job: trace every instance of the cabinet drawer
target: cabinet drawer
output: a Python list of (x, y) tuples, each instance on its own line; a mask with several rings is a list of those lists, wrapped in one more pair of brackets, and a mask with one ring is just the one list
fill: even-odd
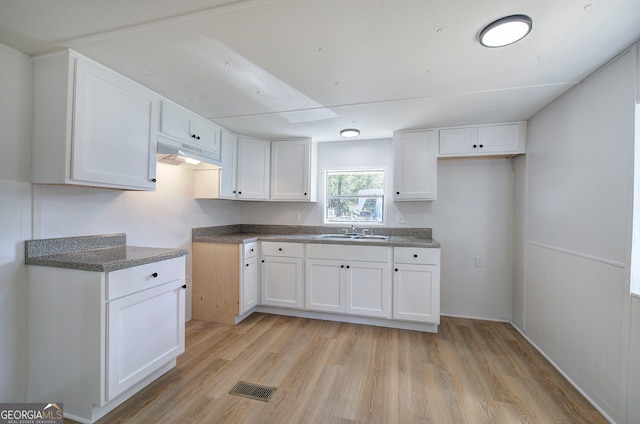
[(303, 251), (304, 245), (301, 243), (273, 242), (262, 242), (261, 247), (263, 257), (264, 256), (270, 256), (293, 257), (303, 257)]
[(158, 286), (171, 281), (185, 278), (185, 257), (179, 257), (171, 259), (147, 264), (111, 272), (107, 273), (107, 289), (106, 298), (109, 300), (114, 299), (143, 290)]
[(307, 258), (331, 259), (346, 260), (354, 260), (372, 262), (390, 262), (391, 254), (391, 248), (380, 246), (360, 246), (333, 244), (309, 244), (307, 247)]
[(394, 250), (394, 263), (417, 264), (438, 265), (440, 262), (440, 249), (434, 248), (422, 248), (400, 247), (396, 247)]
[(249, 242), (251, 243), (244, 244), (243, 247), (243, 258), (246, 259), (254, 257), (257, 255), (258, 243), (256, 242)]

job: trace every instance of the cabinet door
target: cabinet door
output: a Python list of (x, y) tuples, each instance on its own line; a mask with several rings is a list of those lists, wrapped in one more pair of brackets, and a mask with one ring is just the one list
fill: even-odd
[(237, 154), (238, 138), (236, 135), (225, 130), (222, 130), (221, 135), (221, 156), (222, 168), (220, 171), (220, 192), (219, 196), (222, 198), (228, 198), (235, 199), (237, 196), (237, 173)]
[(398, 319), (439, 324), (440, 306), (440, 289), (439, 266), (434, 265), (395, 264), (395, 269), (393, 281), (393, 291), (394, 295), (393, 304), (393, 318)]
[(221, 128), (211, 122), (197, 116), (192, 116), (191, 120), (192, 134), (192, 138), (195, 134), (195, 144), (204, 148), (207, 150), (207, 155), (213, 159), (219, 161), (220, 159), (220, 136)]
[(419, 131), (415, 132), (399, 132), (394, 134), (394, 195), (395, 201), (406, 201), (435, 200), (437, 196), (437, 139), (435, 131)]
[(307, 139), (297, 140), (271, 141), (271, 200), (309, 200), (311, 196), (310, 189), (311, 140)]
[(184, 352), (185, 304), (185, 291), (182, 287), (183, 281), (175, 281), (167, 284), (143, 291), (108, 302), (107, 311), (108, 320), (107, 329), (107, 400), (112, 399)]
[(191, 142), (191, 115), (188, 111), (169, 101), (163, 100), (161, 110), (160, 131), (165, 134), (179, 139), (183, 141), (187, 141)]
[(307, 259), (305, 271), (305, 308), (309, 310), (314, 310), (332, 312), (345, 312), (345, 287), (344, 283), (345, 267), (344, 261), (338, 260), (314, 259)]
[(245, 313), (258, 304), (258, 299), (259, 287), (257, 258), (254, 256), (246, 260), (243, 262), (242, 277), (242, 290), (240, 314), (244, 314)]
[(352, 314), (378, 317), (391, 318), (391, 286), (390, 265), (386, 264), (371, 262), (366, 262), (348, 261), (346, 267), (346, 313)]
[(238, 198), (242, 199), (261, 200), (267, 200), (269, 197), (270, 173), (270, 142), (267, 140), (239, 137), (238, 140), (238, 167), (237, 174)]
[(439, 130), (439, 149), (440, 155), (454, 155), (476, 154), (478, 150), (478, 129), (474, 127), (475, 128), (456, 128)]
[(266, 305), (295, 308), (299, 309), (303, 307), (302, 284), (302, 258), (272, 257), (265, 256), (262, 260), (261, 273), (261, 304)]
[(481, 127), (478, 130), (478, 141), (479, 147), (478, 152), (481, 154), (489, 154), (518, 152), (519, 130), (519, 124), (510, 124), (508, 125), (501, 125)]
[(159, 101), (154, 93), (115, 73), (93, 62), (77, 59), (76, 84), (73, 126), (71, 179), (84, 183), (147, 190), (155, 188), (155, 179), (158, 107)]

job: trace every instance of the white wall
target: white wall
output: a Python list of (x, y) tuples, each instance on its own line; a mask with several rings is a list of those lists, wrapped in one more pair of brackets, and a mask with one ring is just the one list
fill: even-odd
[(635, 62), (630, 54), (626, 54), (550, 105), (529, 121), (527, 164), (526, 235), (526, 276), (524, 296), (525, 334), (615, 422), (624, 422), (626, 409), (627, 363), (629, 295), (629, 263), (634, 133)]
[[(438, 167), (438, 200), (432, 204), (431, 220), (435, 236), (442, 244), (441, 289), (441, 313), (451, 315), (507, 321), (511, 321), (513, 221), (513, 163), (511, 159), (480, 160), (440, 161)], [(475, 267), (475, 256), (484, 257), (484, 267)]]
[(20, 402), (25, 400), (25, 390), (26, 314), (26, 293), (27, 283), (22, 241), (31, 238), (31, 188), (30, 179), (32, 64), (30, 58), (12, 49), (0, 44), (0, 118), (0, 145), (3, 151), (0, 157), (0, 402)]
[[(432, 227), (436, 238), (442, 243), (442, 270), (441, 309), (443, 314), (510, 321), (511, 313), (513, 187), (512, 159), (488, 160), (440, 161), (438, 165), (438, 200), (434, 202), (393, 202), (391, 192), (387, 193), (387, 225), (391, 227)], [(323, 182), (322, 169), (336, 169), (351, 166), (358, 167), (377, 166), (387, 168), (389, 188), (393, 185), (392, 166), (392, 139), (380, 140), (367, 140), (320, 143), (318, 157), (319, 181)], [(242, 223), (297, 225), (293, 220), (294, 211), (300, 212), (302, 225), (322, 225), (322, 200), (314, 204), (289, 202), (283, 203), (242, 202), (241, 219)], [(484, 256), (486, 265), (481, 268), (475, 267), (475, 255)], [(405, 215), (410, 223), (401, 225), (397, 223), (397, 213)], [(320, 183), (318, 198), (323, 199), (324, 190)]]
[(180, 248), (190, 250), (187, 259), (187, 320), (191, 315), (191, 228), (240, 223), (237, 211), (240, 204), (226, 200), (194, 200), (193, 195), (193, 170), (162, 163), (157, 163), (157, 184), (156, 191), (124, 191), (87, 187), (34, 185), (34, 235), (36, 239), (123, 232), (127, 234), (127, 245), (138, 246)]

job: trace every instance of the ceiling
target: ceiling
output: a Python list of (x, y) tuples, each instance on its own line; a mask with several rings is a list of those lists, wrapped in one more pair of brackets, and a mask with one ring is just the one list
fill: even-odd
[[(319, 141), (339, 140), (339, 129), (354, 127), (361, 130), (361, 139), (387, 138), (396, 130), (507, 122), (527, 119), (640, 38), (640, 0), (625, 0), (185, 0), (0, 0), (0, 42), (32, 56), (70, 47), (236, 133), (271, 138), (309, 136)], [(524, 40), (503, 48), (485, 49), (476, 40), (480, 30), (492, 21), (511, 14), (527, 14), (533, 19), (533, 30)]]

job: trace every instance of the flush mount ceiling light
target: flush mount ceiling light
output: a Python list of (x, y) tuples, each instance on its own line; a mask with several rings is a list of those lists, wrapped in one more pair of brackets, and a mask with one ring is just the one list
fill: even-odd
[(360, 131), (356, 129), (342, 129), (344, 130), (340, 131), (340, 135), (344, 137), (349, 138), (357, 137), (360, 133)]
[(525, 15), (512, 15), (497, 20), (486, 26), (479, 34), (479, 41), (481, 45), (491, 48), (507, 46), (520, 40), (526, 36), (532, 29), (532, 19)]

